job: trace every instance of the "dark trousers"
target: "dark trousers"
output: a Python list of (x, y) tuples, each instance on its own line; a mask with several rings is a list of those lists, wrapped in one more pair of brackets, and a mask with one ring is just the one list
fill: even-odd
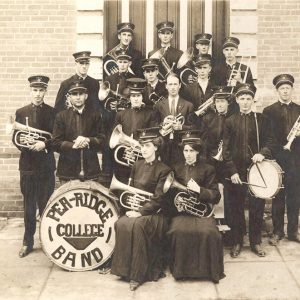
[(52, 171), (48, 173), (38, 174), (28, 174), (20, 173), (20, 183), (21, 191), (23, 195), (24, 205), (24, 217), (25, 231), (23, 241), (23, 245), (32, 247), (34, 243), (34, 236), (36, 229), (36, 207), (38, 206), (40, 216), (41, 216), (45, 208), (48, 201), (54, 190), (55, 183), (55, 179), (54, 172)]
[(249, 205), (249, 235), (250, 245), (261, 244), (261, 232), (262, 228), (265, 203), (265, 199), (256, 198), (249, 194), (247, 186), (237, 185), (229, 183), (228, 185), (227, 183), (228, 193), (226, 209), (226, 218), (228, 222), (228, 225), (231, 229), (230, 233), (231, 237), (231, 243), (232, 245), (240, 243), (241, 245), (243, 242), (243, 237), (246, 232), (246, 224), (244, 211), (245, 205), (245, 199), (248, 193)]

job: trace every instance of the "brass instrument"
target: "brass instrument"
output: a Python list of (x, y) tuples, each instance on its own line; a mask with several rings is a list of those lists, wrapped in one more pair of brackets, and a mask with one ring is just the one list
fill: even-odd
[(211, 108), (214, 102), (214, 100), (213, 96), (207, 100), (202, 104), (201, 104), (198, 108), (194, 113), (198, 116), (200, 117), (207, 113), (208, 109)]
[[(107, 80), (101, 84), (99, 89), (98, 96), (101, 101), (105, 101), (104, 106), (106, 110), (111, 111), (116, 111), (123, 110), (130, 107), (131, 104), (129, 100), (126, 98), (117, 92), (119, 91), (114, 91), (110, 88), (110, 84)], [(116, 101), (116, 105), (115, 109), (111, 109), (111, 103)], [(113, 96), (108, 97), (109, 94), (112, 94)]]
[(223, 149), (223, 140), (221, 140), (218, 146), (218, 150), (216, 155), (214, 156), (211, 157), (218, 161), (223, 161), (222, 151)]
[[(190, 84), (189, 78), (192, 76), (192, 80), (193, 82), (197, 80), (198, 75), (196, 71), (190, 68), (186, 67), (184, 70), (180, 72), (180, 79), (183, 84), (186, 85)], [(177, 69), (180, 69), (184, 67), (188, 62), (192, 61), (194, 54), (194, 49), (195, 48), (191, 47), (184, 51), (184, 52), (179, 59), (177, 65)]]
[(163, 96), (159, 96), (156, 92), (152, 92), (149, 96), (149, 100), (154, 104), (155, 104), (165, 99), (167, 99)]
[(288, 150), (290, 151), (291, 144), (292, 144), (297, 135), (297, 131), (300, 130), (300, 115), (299, 115), (293, 126), (288, 135), (287, 138), (288, 143), (285, 145), (283, 146), (284, 150)]
[(168, 175), (163, 188), (163, 192), (165, 193), (171, 188), (175, 188), (182, 191), (179, 191), (174, 198), (174, 204), (178, 212), (186, 212), (190, 214), (201, 218), (204, 217), (208, 217), (212, 216), (213, 212), (213, 205), (200, 202), (197, 196), (197, 194), (175, 180), (173, 171)]
[(185, 120), (184, 116), (183, 116), (180, 114), (176, 115), (178, 116), (169, 115), (165, 117), (163, 122), (159, 131), (162, 136), (165, 136), (174, 132), (173, 126), (178, 123), (179, 123), (182, 125), (184, 124)]
[(22, 124), (18, 122), (14, 122), (13, 126), (14, 134), (14, 142), (18, 147), (25, 148), (29, 148), (33, 145), (39, 141), (45, 142), (50, 139), (52, 138), (52, 134), (49, 132), (34, 128), (29, 126), (28, 123), (28, 117), (26, 117), (26, 125)]
[(120, 164), (131, 168), (135, 161), (142, 157), (141, 150), (140, 146), (136, 145), (139, 143), (137, 141), (123, 133), (122, 129), (122, 125), (118, 124), (115, 128), (112, 133), (111, 136), (109, 143), (110, 148), (112, 149), (116, 148), (114, 154), (115, 161)]
[(180, 69), (186, 65), (189, 61), (192, 61), (194, 55), (193, 53), (194, 49), (193, 47), (189, 47), (189, 48), (185, 50), (179, 59), (177, 64), (177, 68)]
[[(242, 55), (238, 68), (233, 67), (232, 69), (229, 77), (227, 86), (232, 86), (233, 88), (236, 86), (236, 82), (235, 84), (232, 84), (232, 81), (239, 73), (242, 78), (241, 73), (241, 66), (243, 63), (245, 59), (244, 55), (243, 57)], [(252, 56), (249, 56), (247, 61), (245, 73), (242, 79), (241, 83), (246, 83), (247, 76), (249, 71), (249, 63), (251, 62)], [(233, 89), (232, 90), (233, 92)]]
[(125, 184), (117, 180), (115, 176), (113, 176), (110, 187), (110, 191), (117, 190), (125, 191), (121, 194), (119, 201), (120, 199), (120, 203), (123, 207), (134, 211), (138, 211), (139, 208), (143, 206), (146, 202), (150, 201), (150, 199), (153, 195), (153, 194), (131, 186)]

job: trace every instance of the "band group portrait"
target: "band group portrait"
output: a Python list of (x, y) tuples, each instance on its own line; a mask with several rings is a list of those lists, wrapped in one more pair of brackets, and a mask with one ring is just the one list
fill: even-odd
[[(24, 258), (33, 251), (36, 226), (36, 210), (38, 206), (42, 226), (48, 217), (58, 223), (53, 231), (50, 226), (45, 234), (52, 241), (54, 232), (60, 233), (72, 248), (68, 251), (62, 246), (50, 253), (43, 247), (48, 257), (63, 260), (59, 265), (71, 270), (77, 263), (93, 267), (93, 260), (102, 274), (109, 272), (129, 283), (130, 290), (134, 291), (145, 282), (163, 280), (168, 269), (176, 280), (195, 279), (217, 282), (230, 275), (224, 267), (224, 247), (229, 247), (230, 259), (238, 258), (242, 251), (248, 251), (244, 240), (249, 239), (251, 254), (261, 258), (268, 254), (262, 243), (262, 234), (266, 201), (271, 199), (273, 232), (269, 237), (268, 244), (280, 247), (280, 242), (285, 236), (289, 241), (300, 243), (298, 224), (300, 200), (300, 106), (294, 102), (293, 88), (296, 81), (291, 73), (274, 74), (272, 83), (276, 96), (272, 104), (264, 108), (261, 113), (255, 110), (256, 88), (250, 66), (241, 62), (237, 55), (240, 44), (238, 37), (226, 36), (219, 51), (223, 61), (216, 60), (210, 53), (213, 35), (201, 31), (194, 36), (192, 47), (184, 51), (174, 48), (172, 42), (177, 30), (173, 22), (166, 20), (157, 24), (158, 47), (149, 52), (146, 58), (133, 45), (135, 25), (131, 23), (116, 24), (118, 43), (103, 56), (103, 79), (101, 83), (88, 75), (91, 56), (89, 49), (74, 53), (75, 74), (62, 82), (58, 90), (54, 109), (43, 101), (51, 81), (47, 76), (37, 74), (28, 78), (29, 83), (30, 103), (16, 111), (13, 142), (21, 152), (19, 164), (21, 191), (23, 195), (25, 232), (19, 257)], [(85, 183), (88, 190), (96, 183), (98, 196), (86, 192), (63, 195), (55, 205), (49, 201), (55, 187), (55, 169), (59, 188)], [(70, 218), (66, 224), (59, 223), (71, 208), (80, 209), (82, 225)], [(103, 229), (112, 215), (112, 211), (104, 210), (112, 204), (119, 218), (107, 230)], [(104, 260), (102, 246), (92, 247), (97, 239), (104, 237), (103, 248), (110, 244), (109, 257)], [(93, 209), (99, 216), (99, 225), (84, 215), (87, 208)], [(217, 206), (223, 210), (222, 220), (214, 213)], [(286, 209), (288, 224), (285, 233), (284, 218)], [(249, 216), (245, 217), (245, 210), (249, 210)], [(79, 249), (87, 253), (76, 254)], [(54, 153), (58, 156), (56, 167)]]

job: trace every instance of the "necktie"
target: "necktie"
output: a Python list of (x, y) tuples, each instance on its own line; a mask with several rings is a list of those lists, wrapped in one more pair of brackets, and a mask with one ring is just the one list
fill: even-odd
[(172, 98), (171, 103), (171, 113), (174, 117), (176, 115), (175, 102), (175, 98)]

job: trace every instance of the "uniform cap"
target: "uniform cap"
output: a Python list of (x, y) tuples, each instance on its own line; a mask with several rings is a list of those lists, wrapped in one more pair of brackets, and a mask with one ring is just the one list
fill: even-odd
[(117, 25), (117, 29), (118, 33), (125, 32), (129, 32), (133, 33), (133, 31), (135, 27), (136, 26), (132, 23), (126, 22), (122, 22), (124, 23), (120, 23)]
[(210, 54), (201, 54), (203, 55), (198, 55), (194, 60), (194, 64), (196, 67), (201, 65), (209, 63), (210, 64), (211, 64), (211, 60), (212, 58)]
[(83, 81), (76, 81), (72, 83), (71, 84), (69, 88), (68, 93), (69, 94), (71, 94), (75, 92), (87, 92), (87, 89)]
[(238, 48), (238, 47), (240, 43), (239, 39), (235, 37), (226, 37), (223, 41), (223, 45), (222, 47), (223, 49), (227, 47), (233, 47)]
[(292, 75), (288, 74), (279, 74), (281, 75), (277, 75), (273, 80), (273, 84), (276, 88), (276, 89), (280, 87), (283, 84), (288, 84), (292, 86), (293, 88), (294, 81), (294, 77)]
[(170, 30), (172, 33), (174, 30), (174, 23), (170, 21), (164, 21), (166, 22), (161, 22), (156, 25), (158, 33), (159, 32), (166, 30)]
[(33, 75), (35, 76), (31, 76), (28, 78), (29, 84), (30, 82), (30, 87), (42, 87), (47, 88), (50, 78), (46, 76), (42, 75)]
[(73, 53), (73, 57), (74, 57), (76, 62), (81, 61), (82, 61), (90, 60), (91, 51), (81, 51), (79, 52)]
[(150, 58), (142, 60), (142, 66), (140, 66), (144, 69), (149, 68), (157, 68), (159, 65), (159, 59), (153, 58)]
[(232, 87), (228, 86), (217, 86), (219, 87), (215, 87), (214, 90), (213, 98), (214, 100), (219, 99), (226, 99), (229, 103), (232, 99), (232, 95), (231, 93), (232, 91)]
[(131, 55), (125, 50), (121, 49), (121, 50), (116, 51), (116, 56), (117, 60), (121, 59), (119, 60), (123, 59), (131, 61), (132, 59)]
[(200, 137), (200, 130), (187, 130), (183, 131), (179, 131), (178, 134), (180, 140), (182, 145), (189, 144), (197, 144), (201, 145), (202, 143), (202, 141)]
[(237, 86), (236, 93), (235, 92), (236, 96), (237, 97), (242, 94), (249, 94), (253, 96), (254, 98), (256, 91), (256, 87), (254, 85), (246, 84), (239, 84), (241, 85)]
[(128, 89), (129, 87), (130, 93), (141, 93), (144, 89), (145, 88), (147, 83), (146, 80), (139, 78), (131, 78), (126, 80), (127, 84)]
[(207, 33), (199, 33), (201, 34), (197, 34), (194, 36), (195, 42), (195, 43), (206, 44), (210, 44), (210, 41), (212, 37), (212, 35)]
[(149, 128), (139, 129), (137, 131), (138, 139), (140, 143), (145, 143), (151, 141), (156, 138), (159, 137), (159, 127), (153, 127)]

